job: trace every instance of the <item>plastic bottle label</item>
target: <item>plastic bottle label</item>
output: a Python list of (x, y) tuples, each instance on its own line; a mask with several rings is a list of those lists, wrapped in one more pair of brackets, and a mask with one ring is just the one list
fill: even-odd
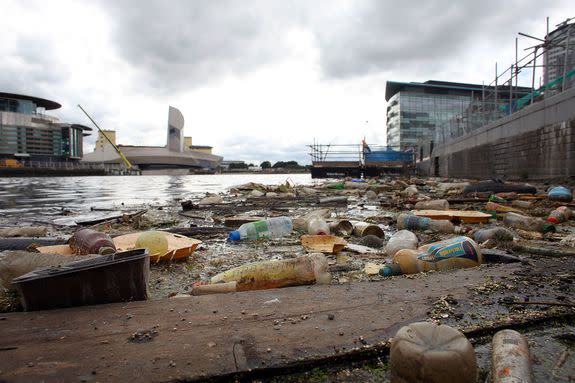
[(428, 229), (430, 225), (431, 219), (426, 217), (419, 217), (414, 215), (410, 215), (405, 217), (405, 227), (412, 230), (424, 230)]
[(270, 233), (268, 225), (266, 221), (257, 221), (252, 223), (255, 230), (257, 239), (258, 238), (265, 238), (270, 237)]
[(435, 245), (428, 248), (426, 253), (421, 254), (417, 258), (422, 261), (429, 262), (438, 262), (446, 259), (455, 258), (465, 258), (477, 262), (478, 260), (478, 255), (476, 250), (466, 237), (457, 237), (443, 243)]

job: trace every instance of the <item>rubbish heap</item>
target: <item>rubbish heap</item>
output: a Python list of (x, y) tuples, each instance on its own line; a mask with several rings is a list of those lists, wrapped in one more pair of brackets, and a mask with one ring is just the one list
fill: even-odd
[[(441, 273), (448, 279), (452, 269), (475, 268), (480, 272), (494, 263), (517, 263), (529, 271), (534, 262), (566, 262), (562, 274), (541, 276), (550, 287), (533, 298), (546, 308), (558, 306), (571, 310), (575, 302), (569, 294), (558, 295), (553, 286), (566, 282), (568, 292), (575, 278), (571, 260), (575, 252), (575, 226), (572, 220), (573, 197), (568, 185), (532, 185), (494, 181), (479, 181), (409, 178), (354, 179), (320, 182), (309, 185), (282, 184), (273, 186), (253, 183), (239, 185), (220, 195), (208, 195), (200, 199), (184, 199), (172, 206), (134, 211), (94, 212), (94, 217), (67, 217), (74, 225), (64, 226), (57, 222), (47, 227), (0, 227), (0, 282), (6, 291), (1, 301), (3, 311), (21, 310), (13, 290), (18, 289), (24, 309), (50, 308), (50, 303), (30, 294), (43, 295), (43, 290), (26, 285), (49, 275), (62, 275), (57, 285), (72, 283), (67, 277), (72, 272), (87, 273), (86, 283), (99, 283), (94, 270), (105, 274), (105, 278), (125, 278), (128, 269), (131, 278), (144, 282), (128, 295), (99, 296), (83, 301), (73, 298), (54, 303), (54, 307), (136, 299), (151, 299), (239, 292), (319, 284), (335, 285), (379, 280), (384, 287), (386, 280), (396, 278), (425, 278), (430, 273)], [(476, 375), (472, 348), (461, 333), (441, 327), (445, 323), (464, 329), (461, 317), (495, 319), (473, 305), (456, 309), (447, 291), (429, 315), (429, 323), (442, 324), (439, 329), (428, 329), (424, 323), (399, 332), (392, 347), (391, 365), (398, 376), (418, 373), (404, 355), (420, 352), (432, 354), (428, 332), (436, 331), (450, 341), (470, 366), (467, 370), (453, 372), (463, 380)], [(508, 285), (486, 279), (484, 284), (467, 287), (485, 300), (497, 299), (510, 307), (510, 314), (534, 302), (521, 299), (517, 285), (529, 285), (531, 276), (517, 274), (508, 278)], [(494, 338), (493, 369), (498, 371), (510, 362), (501, 349), (508, 346), (505, 340), (512, 333)], [(134, 255), (135, 249), (145, 249), (146, 263)], [(447, 357), (443, 355), (428, 360), (432, 364)], [(134, 266), (124, 266), (127, 259), (135, 260)], [(114, 270), (124, 263), (121, 276)], [(105, 266), (96, 262), (106, 256)], [(527, 348), (523, 339), (517, 347)], [(36, 300), (43, 300), (41, 305), (31, 304)], [(411, 340), (411, 331), (419, 334)]]

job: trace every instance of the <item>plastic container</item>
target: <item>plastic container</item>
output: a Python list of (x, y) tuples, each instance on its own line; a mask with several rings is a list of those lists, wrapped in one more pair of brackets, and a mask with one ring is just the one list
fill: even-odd
[(69, 239), (68, 243), (73, 252), (78, 255), (96, 254), (103, 255), (108, 255), (116, 252), (116, 248), (110, 236), (106, 234), (90, 229), (83, 229), (74, 233)]
[(506, 206), (493, 202), (487, 202), (484, 209), (488, 210), (505, 213), (510, 212), (518, 212), (520, 211), (512, 207)]
[(242, 224), (237, 230), (229, 232), (229, 239), (233, 241), (244, 240), (254, 240), (262, 238), (279, 238), (290, 234), (293, 228), (292, 220), (288, 217), (283, 216), (281, 217), (276, 217), (265, 220)]
[(489, 196), (489, 201), (491, 202), (500, 203), (504, 203), (508, 201), (504, 198), (498, 196), (494, 194), (493, 194)]
[(564, 222), (570, 219), (571, 215), (572, 217), (572, 212), (569, 208), (565, 206), (562, 206), (552, 211), (547, 219), (547, 221), (555, 224), (558, 223)]
[(450, 206), (448, 201), (444, 199), (437, 199), (439, 200), (420, 201), (415, 204), (415, 209), (422, 210), (449, 210)]
[(532, 371), (532, 364), (528, 344), (524, 336), (513, 330), (507, 329), (497, 332), (492, 339), (492, 375), (494, 383), (510, 383), (514, 382), (529, 383), (533, 382)]
[(450, 222), (446, 220), (433, 220), (429, 218), (406, 214), (400, 214), (397, 219), (397, 225), (398, 229), (404, 229), (417, 231), (421, 231), (430, 230), (435, 232), (448, 233), (454, 233), (455, 229), (454, 225)]
[(553, 201), (566, 202), (570, 202), (574, 199), (573, 198), (571, 190), (567, 188), (562, 186), (557, 186), (559, 187), (554, 187), (549, 190), (548, 193), (548, 199)]
[(433, 382), (468, 383), (477, 381), (477, 361), (473, 346), (461, 332), (449, 326), (426, 322), (415, 322), (401, 328), (392, 340), (390, 354), (390, 383), (426, 383)]
[(416, 250), (406, 249), (397, 251), (393, 258), (393, 263), (385, 266), (380, 270), (380, 274), (384, 276), (407, 274), (411, 274), (433, 270), (446, 270), (460, 268), (474, 267), (482, 264), (482, 256), (478, 245), (470, 238), (463, 236), (459, 236), (454, 238), (421, 246)]
[(503, 221), (504, 225), (518, 229), (529, 231), (534, 231), (544, 233), (556, 230), (553, 224), (542, 219), (532, 217), (528, 217), (517, 213), (510, 212), (510, 213), (505, 214)]
[(147, 288), (149, 277), (149, 257), (146, 249), (137, 249), (129, 251), (72, 262), (55, 267), (49, 267), (31, 272), (13, 280), (12, 284), (19, 292), (22, 304), (26, 311), (83, 305), (98, 304), (137, 300), (146, 300), (148, 296)]
[(418, 240), (417, 236), (413, 233), (407, 230), (401, 230), (392, 235), (385, 247), (385, 251), (388, 256), (393, 256), (398, 251), (404, 249), (410, 249), (414, 250), (417, 249)]
[[(211, 285), (202, 285), (194, 287), (192, 294), (197, 295), (234, 291), (245, 291), (278, 288), (290, 286), (314, 284), (315, 283), (325, 284), (331, 282), (331, 276), (327, 271), (328, 264), (325, 256), (321, 252), (290, 259), (257, 262), (244, 265), (238, 267), (219, 274), (211, 278)], [(228, 288), (223, 288), (218, 285), (224, 283), (229, 283)]]
[(320, 218), (314, 218), (309, 221), (308, 228), (308, 234), (313, 235), (328, 235), (330, 234), (330, 230), (329, 226), (326, 222), (326, 221)]
[(474, 233), (473, 237), (476, 242), (481, 243), (491, 239), (504, 242), (513, 240), (513, 233), (509, 230), (503, 227), (493, 227), (491, 228), (484, 228), (479, 230)]
[(347, 220), (339, 220), (341, 221), (331, 222), (329, 224), (330, 232), (334, 233), (335, 234), (342, 235), (346, 236), (351, 234), (353, 231), (353, 226), (351, 222)]
[(523, 209), (528, 209), (532, 207), (533, 203), (529, 201), (519, 200), (515, 200), (510, 204), (514, 207), (520, 208)]

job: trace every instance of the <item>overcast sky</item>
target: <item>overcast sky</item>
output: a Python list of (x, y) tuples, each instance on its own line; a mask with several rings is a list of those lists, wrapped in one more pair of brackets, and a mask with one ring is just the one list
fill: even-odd
[[(359, 143), (365, 135), (369, 144), (385, 144), (385, 81), (425, 81), (429, 79), (473, 83), (492, 82), (496, 60), (500, 67), (511, 65), (515, 55), (515, 38), (520, 31), (542, 37), (545, 33), (545, 17), (549, 15), (551, 27), (575, 15), (573, 1), (510, 0), (506, 1), (314, 0), (153, 0), (51, 1), (1, 0), (0, 91), (40, 96), (60, 102), (64, 106), (52, 114), (68, 122), (91, 124), (75, 105), (80, 104), (106, 129), (116, 129), (118, 143), (137, 145), (165, 145), (168, 105), (179, 107), (185, 118), (185, 135), (192, 135), (194, 145), (210, 145), (227, 160), (245, 160), (251, 162), (287, 160), (309, 163), (306, 146), (315, 140), (327, 144)], [(520, 37), (520, 53), (536, 41)], [(93, 146), (95, 135), (85, 141), (89, 151)]]

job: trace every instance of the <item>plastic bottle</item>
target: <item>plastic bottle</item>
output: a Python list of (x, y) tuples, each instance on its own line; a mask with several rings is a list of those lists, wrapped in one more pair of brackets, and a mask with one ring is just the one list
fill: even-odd
[(292, 220), (288, 217), (282, 216), (254, 222), (246, 223), (242, 225), (236, 230), (229, 233), (229, 239), (233, 241), (249, 239), (250, 240), (255, 240), (261, 238), (278, 238), (290, 234), (293, 228)]
[(532, 207), (533, 203), (529, 201), (519, 200), (513, 200), (511, 204), (512, 206), (517, 207), (523, 209), (527, 209)]
[(421, 231), (430, 230), (435, 232), (448, 233), (454, 233), (455, 229), (454, 225), (450, 222), (446, 220), (433, 220), (429, 218), (425, 217), (419, 217), (414, 215), (404, 214), (400, 214), (397, 219), (397, 228), (402, 229)]
[(552, 231), (556, 231), (554, 225), (542, 219), (538, 218), (524, 216), (520, 214), (510, 212), (504, 215), (503, 223), (508, 226), (511, 227), (528, 231), (534, 231), (544, 233)]
[(506, 213), (509, 212), (520, 212), (520, 211), (514, 208), (507, 206), (501, 205), (497, 203), (493, 202), (487, 202), (485, 208), (487, 210)]
[(403, 327), (399, 330), (392, 340), (390, 352), (390, 383), (399, 383), (450, 382), (477, 382), (477, 359), (472, 345), (463, 333), (449, 326), (426, 322), (416, 322)]
[(78, 255), (96, 254), (103, 255), (108, 255), (116, 252), (116, 248), (110, 236), (106, 234), (90, 229), (83, 229), (74, 233), (69, 239), (68, 243), (73, 252)]
[(532, 364), (528, 344), (524, 336), (513, 330), (508, 329), (497, 332), (492, 339), (492, 375), (494, 383), (520, 382), (525, 383), (530, 383), (533, 381), (532, 372)]
[(311, 235), (328, 235), (330, 234), (330, 230), (329, 226), (326, 222), (326, 221), (320, 218), (313, 218), (309, 221), (308, 228), (308, 233)]
[(490, 228), (484, 228), (479, 230), (475, 232), (473, 236), (475, 241), (479, 243), (482, 243), (488, 240), (493, 239), (499, 241), (513, 241), (513, 233), (509, 230), (503, 227), (492, 227)]
[(500, 203), (504, 203), (508, 201), (504, 198), (498, 196), (494, 194), (493, 194), (489, 196), (489, 201), (491, 202)]
[(411, 274), (433, 270), (447, 270), (457, 268), (475, 267), (482, 263), (482, 256), (479, 247), (476, 242), (469, 238), (464, 236), (460, 236), (451, 239), (433, 243), (420, 247), (416, 250), (406, 249), (400, 250), (394, 255), (392, 264), (382, 267), (380, 271), (381, 275), (385, 276), (405, 274)]
[(558, 223), (564, 222), (570, 219), (571, 215), (572, 217), (572, 212), (569, 208), (565, 206), (562, 206), (552, 211), (547, 219), (547, 221), (555, 224)]
[(437, 200), (420, 201), (415, 204), (415, 209), (422, 210), (449, 210), (450, 205), (448, 201), (444, 199), (439, 199)]
[(573, 199), (573, 197), (570, 189), (567, 188), (562, 186), (557, 186), (559, 187), (554, 187), (549, 190), (548, 195), (548, 199), (554, 201), (567, 202), (571, 202)]
[[(330, 283), (331, 279), (331, 275), (327, 271), (328, 263), (326, 258), (321, 252), (290, 259), (257, 262), (248, 264), (237, 267), (212, 277), (209, 285), (202, 285), (194, 287), (192, 294), (197, 295), (224, 292), (258, 290), (300, 285), (304, 285), (317, 283), (324, 284)], [(227, 284), (227, 286), (222, 286), (222, 284)]]
[(417, 249), (418, 239), (416, 235), (410, 231), (406, 230), (401, 230), (392, 235), (385, 247), (385, 251), (388, 256), (392, 256), (398, 251), (404, 249), (410, 249), (414, 250)]

